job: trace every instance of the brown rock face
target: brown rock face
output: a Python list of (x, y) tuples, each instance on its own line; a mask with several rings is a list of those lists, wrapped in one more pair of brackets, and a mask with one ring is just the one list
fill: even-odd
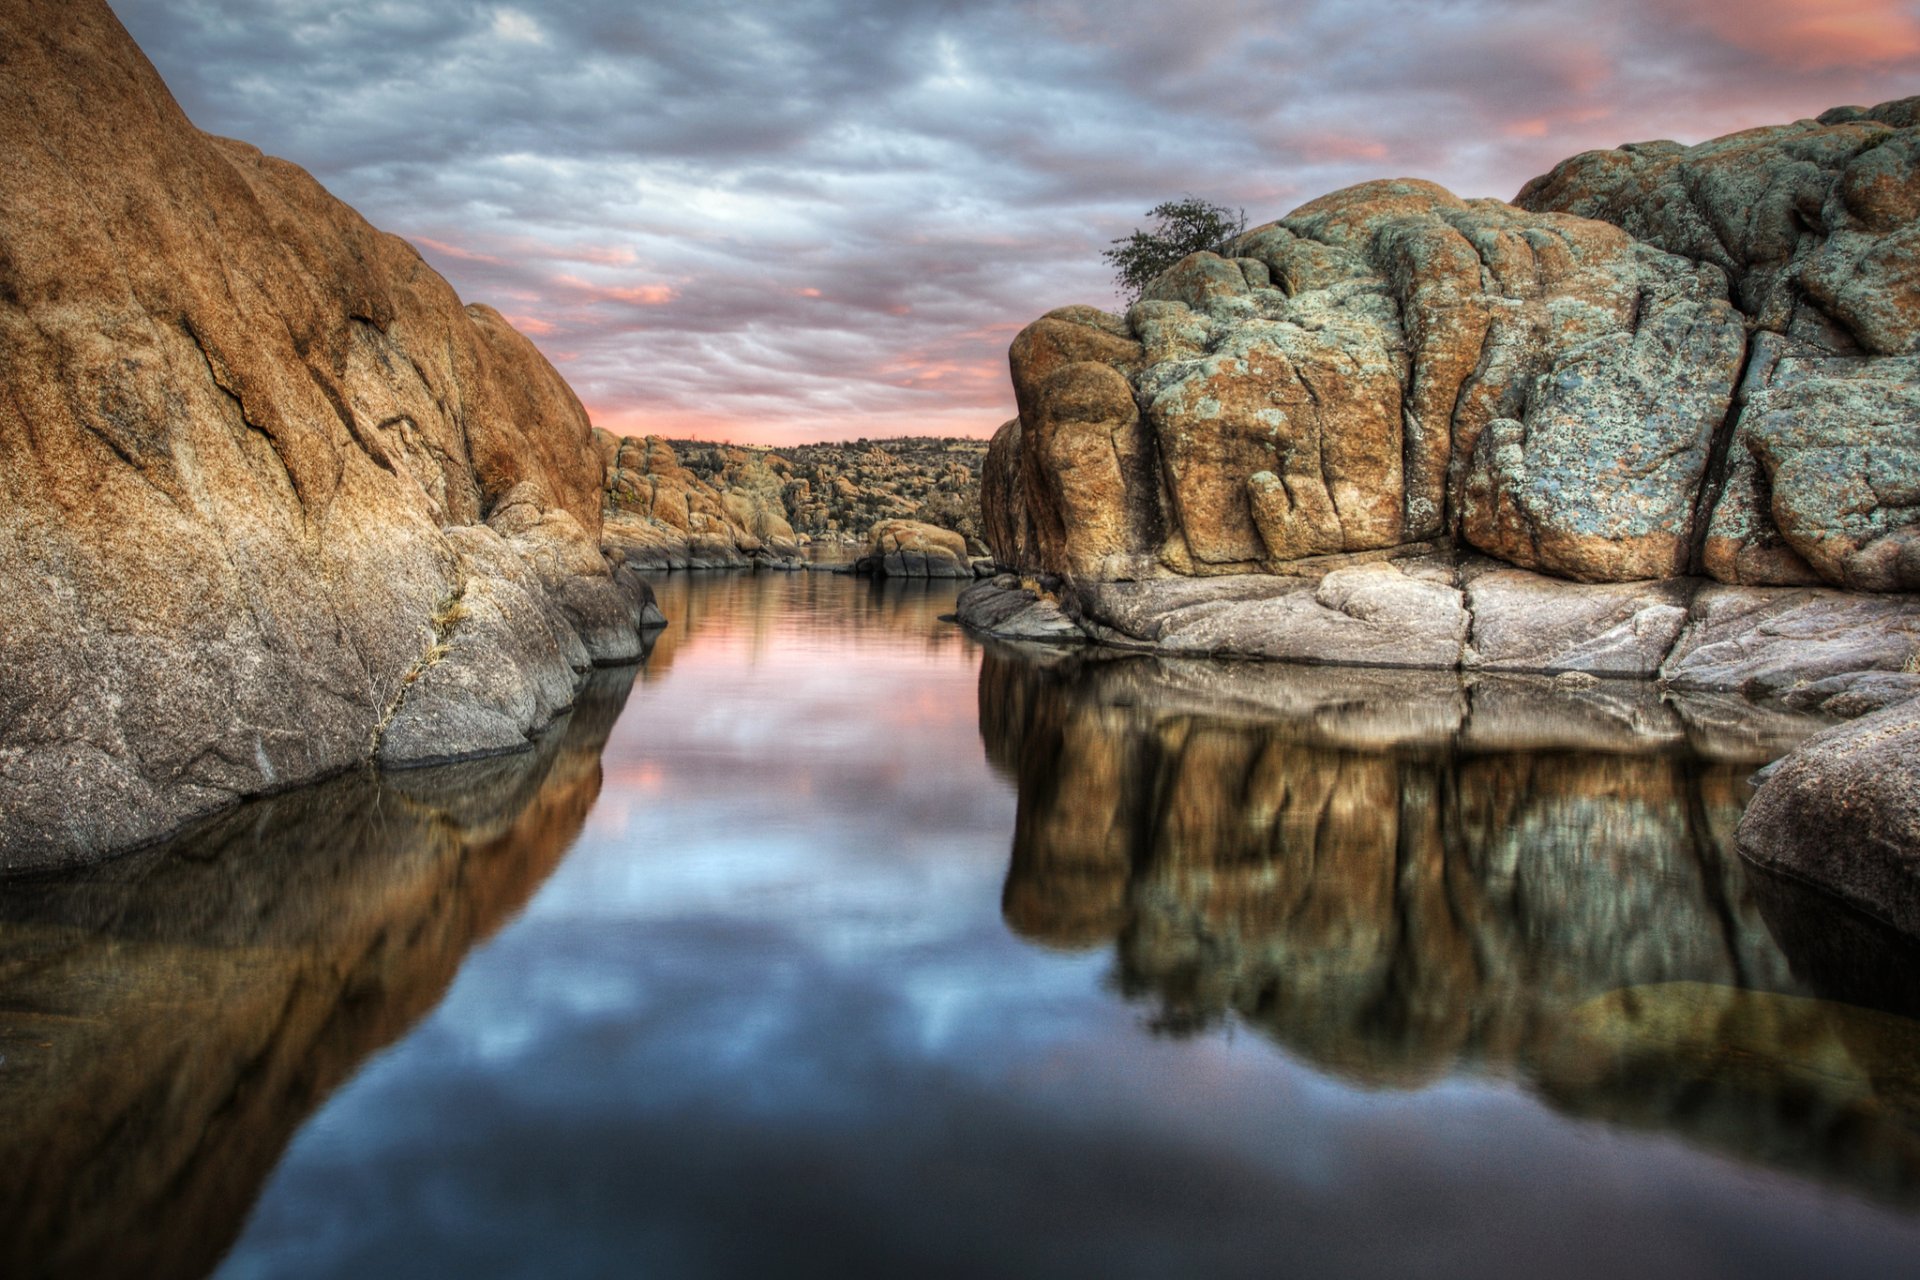
[(803, 445), (775, 452), (764, 447), (617, 437), (601, 432), (601, 452), (609, 461), (606, 500), (607, 543), (633, 565), (653, 568), (800, 567), (801, 548), (809, 544), (860, 546), (875, 523), (904, 518), (949, 529), (980, 546), (980, 475), (986, 449), (978, 440), (924, 437)]
[(516, 746), (570, 699), (578, 668), (638, 654), (637, 601), (616, 585), (598, 551), (603, 465), (578, 400), (536, 350), (490, 309), (465, 306), (407, 243), (377, 231), (294, 166), (194, 129), (104, 3), (2, 0), (0, 17), (0, 458), (0, 587), (11, 603), (0, 625), (0, 865), (18, 867), (98, 856), (139, 843), (235, 798), (308, 780), (375, 756), (400, 763)]
[(964, 538), (954, 532), (914, 521), (890, 520), (876, 524), (870, 533), (866, 554), (856, 563), (856, 570), (889, 577), (950, 578), (971, 578), (973, 573)]
[(1911, 699), (1810, 739), (1778, 765), (1763, 784), (1737, 832), (1741, 852), (1762, 865), (1816, 885), (1910, 935), (1920, 935), (1920, 788), (1915, 779), (1915, 761), (1920, 759), (1920, 700)]
[(1383, 181), (1332, 194), (1211, 254), (1196, 254), (1152, 283), (1126, 319), (1054, 312), (1015, 341), (1011, 366), (1021, 410), (1022, 498), (1034, 525), (1021, 566), (1085, 577), (1278, 571), (1301, 558), (1377, 550), (1451, 534), (1511, 563), (1581, 580), (1614, 581), (1685, 573), (1691, 558), (1696, 502), (1745, 352), (1743, 326), (1718, 271), (1658, 250), (1600, 222), (1523, 212), (1496, 201), (1463, 201), (1428, 183)]

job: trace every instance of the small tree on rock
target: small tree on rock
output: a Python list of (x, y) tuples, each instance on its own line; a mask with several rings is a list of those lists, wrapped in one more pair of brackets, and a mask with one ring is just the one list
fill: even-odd
[(1114, 267), (1114, 279), (1130, 306), (1154, 277), (1192, 253), (1200, 251), (1218, 251), (1226, 242), (1246, 229), (1245, 212), (1189, 195), (1180, 199), (1164, 202), (1149, 210), (1147, 216), (1155, 220), (1151, 229), (1135, 229), (1129, 236), (1112, 241), (1113, 247), (1102, 252), (1102, 257)]

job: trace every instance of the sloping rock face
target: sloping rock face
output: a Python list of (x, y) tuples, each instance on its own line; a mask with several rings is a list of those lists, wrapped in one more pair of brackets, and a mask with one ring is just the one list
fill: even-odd
[(1741, 852), (1762, 865), (1833, 892), (1848, 903), (1911, 934), (1920, 935), (1920, 725), (1920, 700), (1911, 699), (1820, 735), (1780, 762), (1760, 789), (1737, 831)]
[[(1428, 182), (1377, 181), (1334, 193), (1164, 272), (1123, 318), (1079, 306), (1048, 313), (1015, 338), (1009, 358), (1020, 415), (993, 439), (982, 478), (983, 526), (997, 562), (1041, 583), (1096, 639), (1173, 651), (1335, 662), (1673, 676), (1701, 687), (1751, 690), (1751, 661), (1701, 662), (1709, 644), (1783, 654), (1767, 621), (1816, 599), (1830, 619), (1853, 612), (1849, 593), (1876, 592), (1875, 638), (1854, 637), (1858, 666), (1791, 667), (1765, 689), (1900, 673), (1920, 610), (1920, 318), (1920, 98), (1737, 135), (1695, 147), (1656, 142), (1578, 156), (1529, 184), (1514, 203), (1459, 199)], [(1745, 634), (1709, 622), (1751, 618)]]
[(407, 243), (376, 230), (296, 167), (194, 129), (104, 2), (0, 1), (0, 589), (9, 601), (0, 628), (0, 867), (65, 863), (135, 846), (239, 797), (302, 783), (367, 759), (409, 764), (516, 747), (569, 702), (584, 667), (637, 656), (644, 585), (611, 572), (599, 548), (603, 467), (578, 400), (536, 349), (487, 307), (466, 307)]

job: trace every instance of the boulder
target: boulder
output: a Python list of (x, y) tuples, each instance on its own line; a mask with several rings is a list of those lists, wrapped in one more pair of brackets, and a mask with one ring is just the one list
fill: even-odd
[(876, 524), (870, 532), (866, 552), (856, 564), (856, 571), (886, 577), (917, 578), (973, 578), (974, 572), (964, 538), (956, 532), (913, 521), (891, 520)]
[(1917, 452), (1915, 358), (1920, 352), (1920, 97), (1868, 109), (1844, 108), (1793, 124), (1750, 130), (1691, 147), (1664, 142), (1583, 153), (1529, 183), (1515, 199), (1521, 207), (1606, 220), (1648, 243), (1724, 271), (1734, 300), (1758, 334), (1749, 379), (1755, 389), (1739, 418), (1722, 509), (1715, 512), (1708, 571), (1725, 581), (1784, 586), (1810, 580), (1861, 590), (1914, 590), (1920, 579), (1913, 480)]
[(1920, 654), (1920, 598), (1846, 593), (1824, 589), (1742, 588), (1711, 584), (1701, 587), (1690, 604), (1688, 622), (1660, 669), (1661, 677), (1673, 688), (1730, 690), (1755, 695), (1789, 692), (1795, 685), (1870, 672), (1899, 672)]
[[(1605, 223), (1457, 198), (1428, 182), (1378, 182), (1329, 195), (1212, 253), (1194, 254), (1152, 283), (1125, 319), (1080, 309), (1051, 313), (1017, 338), (1010, 357), (1021, 426), (997, 448), (1020, 455), (1018, 486), (1002, 483), (989, 500), (1003, 545), (1023, 569), (1098, 578), (1279, 572), (1302, 558), (1377, 550), (1452, 535), (1512, 564), (1590, 582), (1682, 575), (1692, 560), (1698, 501), (1746, 352), (1745, 330), (1720, 271), (1646, 244)], [(1022, 515), (1032, 532), (1011, 547)]]
[(1769, 771), (1737, 828), (1738, 847), (1745, 856), (1763, 866), (1813, 884), (1909, 934), (1920, 934), (1920, 700), (1910, 699), (1811, 738)]
[(1081, 643), (1086, 635), (1062, 610), (1056, 598), (1026, 585), (1013, 575), (1001, 575), (963, 589), (956, 602), (955, 619), (973, 630), (1009, 641)]
[(569, 703), (582, 667), (638, 657), (640, 600), (613, 576), (599, 546), (606, 453), (573, 392), (531, 344), (488, 307), (466, 306), (408, 243), (376, 230), (295, 166), (194, 128), (102, 0), (0, 0), (0, 164), (0, 510), (0, 588), (15, 605), (0, 620), (0, 868), (39, 867), (97, 858), (153, 840), (197, 815), (373, 759), (404, 764), (511, 748)]
[(1095, 636), (1128, 647), (1147, 646), (1170, 654), (1254, 657), (1306, 663), (1450, 668), (1459, 665), (1468, 630), (1468, 618), (1449, 568), (1437, 563), (1377, 561), (1341, 567), (1317, 579), (1250, 574), (1208, 579), (1166, 578), (1137, 582), (1079, 582), (1071, 590), (1071, 612), (1089, 626)]

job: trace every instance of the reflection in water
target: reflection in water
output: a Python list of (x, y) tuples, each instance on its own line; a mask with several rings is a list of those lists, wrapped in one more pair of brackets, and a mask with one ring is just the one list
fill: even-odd
[(600, 753), (635, 675), (627, 669), (595, 672), (572, 715), (545, 734), (533, 752), (379, 777), (358, 774), (235, 810), (164, 846), (81, 873), (9, 883), (0, 902), (0, 1272), (10, 1276), (195, 1276), (208, 1271), (237, 1233), (257, 1190), (300, 1122), (369, 1055), (399, 1036), (440, 998), (468, 950), (516, 913), (572, 843), (601, 789)]
[(938, 621), (955, 607), (953, 584), (939, 580), (859, 577), (817, 570), (789, 573), (769, 572), (691, 571), (653, 578), (657, 601), (672, 623), (654, 641), (643, 678), (652, 683), (664, 678), (682, 651), (717, 640), (742, 642), (747, 663), (756, 664), (778, 648), (790, 655), (796, 646), (827, 661), (846, 663), (857, 639), (890, 636), (915, 642), (928, 653), (955, 651), (968, 642), (959, 628)]
[[(1371, 1087), (1417, 1088), (1452, 1073), (1516, 1076), (1567, 1112), (1678, 1133), (1711, 1147), (1856, 1184), (1883, 1198), (1920, 1202), (1920, 1024), (1888, 1014), (1810, 997), (1765, 923), (1728, 839), (1747, 797), (1752, 768), (1810, 727), (1726, 701), (1664, 703), (1644, 684), (1573, 685), (1530, 677), (1463, 681), (1437, 673), (1351, 672), (1077, 655), (1040, 656), (992, 647), (983, 658), (980, 723), (990, 759), (1018, 783), (1019, 807), (1002, 911), (1013, 930), (1046, 946), (1115, 946), (1119, 989), (1149, 1005), (1154, 1030), (1184, 1036), (1231, 1017), (1341, 1078)], [(1788, 922), (1815, 906), (1772, 884), (1770, 914)]]
[[(672, 622), (631, 694), (616, 677), (533, 755), (322, 787), (227, 814), (189, 841), (79, 876), (8, 884), (0, 906), (0, 1274), (194, 1275), (258, 1276), (731, 1274), (1152, 1276), (1886, 1274), (1920, 1249), (1915, 1196), (1913, 982), (1877, 971), (1894, 952), (1722, 856), (1752, 769), (1810, 726), (1726, 700), (1668, 702), (1643, 686), (1181, 663), (983, 650), (948, 623), (955, 587), (809, 574), (687, 575), (657, 584)], [(1837, 1196), (1787, 1170), (1872, 1193)]]

